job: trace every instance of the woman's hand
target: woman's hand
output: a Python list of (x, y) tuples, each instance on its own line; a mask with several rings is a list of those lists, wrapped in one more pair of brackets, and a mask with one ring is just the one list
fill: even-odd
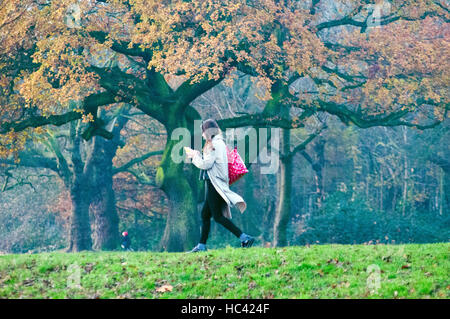
[(186, 153), (187, 158), (192, 158), (195, 154), (195, 153), (199, 151), (194, 150), (189, 147), (184, 147), (184, 149)]

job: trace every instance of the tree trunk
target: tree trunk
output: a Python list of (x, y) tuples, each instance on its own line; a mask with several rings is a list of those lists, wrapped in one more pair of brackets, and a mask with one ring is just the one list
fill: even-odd
[(316, 201), (317, 209), (320, 209), (324, 200), (325, 194), (325, 181), (324, 177), (325, 157), (325, 144), (326, 142), (324, 138), (319, 138), (316, 142), (313, 147), (317, 157), (317, 160), (312, 167), (315, 172), (317, 180), (316, 182), (317, 188), (316, 193), (317, 191), (317, 197)]
[(71, 157), (72, 157), (73, 169), (71, 177), (63, 178), (69, 190), (72, 203), (72, 212), (69, 236), (69, 246), (68, 251), (75, 252), (85, 250), (92, 250), (92, 244), (89, 211), (89, 207), (91, 199), (89, 189), (86, 182), (84, 171), (84, 164), (82, 158), (80, 149), (81, 143), (81, 138), (80, 133), (81, 123), (79, 120), (78, 123), (72, 123), (70, 127), (71, 145), (72, 150)]
[(89, 215), (89, 195), (86, 191), (85, 185), (79, 181), (75, 181), (74, 185), (70, 188), (70, 193), (72, 204), (72, 213), (70, 227), (69, 252), (75, 252), (92, 249), (91, 231)]
[[(325, 193), (324, 187), (323, 176), (323, 168), (325, 163), (324, 156), (324, 144), (319, 141), (320, 146), (314, 146), (314, 148), (317, 158), (315, 162), (308, 153), (304, 150), (300, 152), (303, 156), (310, 164), (314, 172), (314, 178), (313, 176), (314, 186), (314, 196), (309, 196), (308, 211), (310, 214), (317, 210), (321, 208)], [(314, 199), (314, 202), (311, 201)]]
[(273, 246), (278, 247), (287, 246), (287, 229), (291, 213), (291, 202), (292, 180), (293, 168), (292, 157), (290, 153), (290, 129), (283, 129), (281, 141), (282, 154), (288, 156), (281, 156), (280, 171), (280, 195), (278, 204), (275, 215), (274, 226), (274, 231)]
[(185, 179), (182, 179), (175, 182), (170, 183), (171, 185), (166, 189), (170, 192), (169, 199), (169, 210), (166, 225), (160, 247), (161, 250), (172, 252), (179, 252), (192, 249), (199, 239), (199, 231), (195, 221), (196, 220), (195, 216), (197, 212), (195, 200), (193, 193), (189, 188)]
[(446, 168), (448, 169), (443, 170), (444, 174), (442, 184), (443, 191), (442, 196), (444, 197), (443, 204), (443, 211), (446, 212), (450, 211), (450, 169)]
[(445, 213), (446, 212), (450, 209), (450, 162), (446, 159), (439, 157), (434, 157), (432, 158), (432, 162), (433, 162), (439, 166), (442, 170), (442, 172), (443, 176), (441, 177), (440, 188), (442, 189), (441, 194), (441, 205), (440, 214), (442, 214), (442, 209)]
[(112, 188), (112, 179), (111, 182), (106, 184), (102, 187), (97, 188), (95, 197), (93, 199), (90, 207), (95, 219), (94, 228), (94, 248), (101, 250), (112, 250), (117, 249), (119, 242), (119, 220), (115, 205), (115, 194)]
[(94, 151), (89, 161), (88, 165), (92, 165), (90, 176), (87, 176), (90, 180), (91, 189), (93, 194), (90, 208), (95, 218), (94, 227), (94, 248), (101, 250), (113, 250), (119, 247), (119, 220), (116, 208), (115, 194), (113, 188), (112, 161), (116, 153), (117, 145), (101, 137), (94, 137)]
[[(193, 164), (181, 162), (177, 163), (172, 160), (172, 149), (180, 142), (175, 140), (171, 140), (172, 128), (184, 127), (188, 129), (187, 120), (181, 121), (175, 124), (173, 122), (170, 127), (166, 126), (168, 137), (165, 150), (159, 167), (156, 176), (156, 184), (167, 194), (169, 207), (165, 230), (160, 243), (160, 250), (172, 252), (179, 252), (191, 249), (199, 241), (199, 220), (197, 208), (198, 194), (197, 195), (199, 181), (198, 178), (198, 170), (194, 168)], [(173, 116), (172, 119), (179, 119), (179, 116)], [(189, 132), (193, 132), (192, 126)]]
[[(408, 182), (408, 177), (409, 179), (408, 172), (409, 169), (408, 164), (408, 159), (406, 153), (404, 155), (404, 170), (403, 183), (403, 187), (402, 202), (403, 200), (402, 207), (402, 216), (405, 216), (407, 203)], [(407, 131), (406, 127), (403, 127), (403, 141), (406, 146), (407, 143)]]

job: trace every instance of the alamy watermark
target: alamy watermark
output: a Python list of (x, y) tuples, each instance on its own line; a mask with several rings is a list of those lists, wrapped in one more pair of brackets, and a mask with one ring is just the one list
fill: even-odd
[(375, 264), (372, 264), (368, 266), (366, 271), (368, 275), (366, 282), (366, 285), (370, 294), (376, 294), (381, 287), (381, 271), (379, 266)]
[[(380, 267), (376, 264), (372, 264), (367, 267), (366, 271), (367, 275), (366, 283), (366, 287), (368, 291), (371, 295), (377, 294), (381, 286), (381, 271)], [(391, 262), (394, 258), (398, 259), (399, 258), (405, 259), (405, 257), (408, 262), (408, 256), (404, 250), (404, 245), (397, 246), (393, 245), (387, 245), (385, 251), (385, 255), (381, 258), (383, 262)]]
[[(248, 139), (248, 151), (250, 163), (257, 163), (261, 164), (261, 174), (273, 174), (277, 173), (279, 166), (279, 160), (280, 128), (257, 128), (250, 128), (246, 129), (225, 129), (225, 142), (228, 146), (235, 145), (235, 140), (238, 153), (242, 156), (246, 153), (246, 142)], [(192, 138), (191, 132), (186, 128), (181, 127), (174, 130), (169, 138), (173, 141), (178, 141), (172, 149), (171, 158), (175, 163), (179, 163), (184, 162), (188, 164), (190, 160), (186, 157), (183, 148), (186, 147), (192, 147), (191, 142), (193, 139), (193, 148), (200, 151), (202, 145), (201, 124), (202, 120), (194, 120), (194, 137)], [(270, 134), (270, 144), (269, 141), (269, 132)]]
[(372, 12), (370, 13), (367, 19), (367, 27), (370, 28), (375, 28), (379, 27), (382, 23), (383, 18), (384, 18), (390, 14), (391, 10), (391, 3), (388, 1), (381, 0), (374, 4), (370, 4), (366, 7)]
[(68, 266), (67, 271), (68, 275), (67, 280), (67, 288), (72, 289), (78, 289), (82, 288), (81, 285), (81, 269), (79, 265), (75, 263)]

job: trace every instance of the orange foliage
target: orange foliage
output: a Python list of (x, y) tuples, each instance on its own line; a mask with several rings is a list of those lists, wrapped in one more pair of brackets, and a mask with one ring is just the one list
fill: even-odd
[[(253, 1), (221, 0), (184, 1), (180, 0), (89, 1), (60, 0), (56, 1), (10, 0), (0, 3), (0, 124), (23, 120), (30, 116), (60, 114), (70, 108), (70, 101), (78, 101), (101, 90), (100, 77), (91, 66), (95, 64), (104, 64), (102, 60), (118, 44), (123, 52), (139, 47), (141, 51), (129, 58), (144, 67), (171, 76), (182, 75), (193, 83), (206, 79), (221, 79), (230, 74), (239, 64), (253, 71), (258, 78), (257, 84), (266, 88), (264, 99), (270, 98), (270, 86), (277, 80), (287, 81), (296, 75), (314, 79), (316, 94), (301, 92), (298, 97), (300, 105), (317, 107), (317, 98), (348, 106), (366, 115), (376, 115), (404, 109), (410, 111), (426, 102), (433, 105), (435, 114), (442, 116), (443, 106), (448, 106), (449, 34), (448, 22), (449, 16), (445, 1), (418, 0), (390, 1), (390, 10), (379, 27), (371, 27), (361, 33), (367, 1), (342, 1), (333, 16), (320, 1), (313, 10), (308, 2), (264, 0)], [(8, 156), (20, 147), (29, 132), (0, 136), (0, 156)], [(319, 30), (328, 30), (335, 27), (339, 28), (338, 40), (328, 37)], [(130, 68), (125, 72), (143, 82), (145, 75)], [(124, 56), (120, 56), (119, 64), (124, 64)], [(138, 101), (134, 96), (129, 96), (129, 101)], [(104, 40), (98, 37), (99, 32), (105, 35)], [(83, 120), (90, 121), (90, 116), (86, 114)], [(120, 88), (120, 94), (129, 94)]]

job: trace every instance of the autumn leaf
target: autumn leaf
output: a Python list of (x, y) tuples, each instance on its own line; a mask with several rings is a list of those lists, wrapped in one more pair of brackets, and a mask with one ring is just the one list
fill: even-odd
[(167, 292), (171, 292), (173, 290), (173, 286), (172, 286), (168, 284), (162, 286), (157, 288), (156, 291), (157, 292), (162, 293)]
[(407, 269), (411, 268), (411, 265), (409, 264), (405, 264), (407, 265), (402, 265), (401, 269)]
[(87, 273), (89, 273), (93, 270), (94, 266), (93, 263), (89, 263), (85, 265), (84, 268)]

